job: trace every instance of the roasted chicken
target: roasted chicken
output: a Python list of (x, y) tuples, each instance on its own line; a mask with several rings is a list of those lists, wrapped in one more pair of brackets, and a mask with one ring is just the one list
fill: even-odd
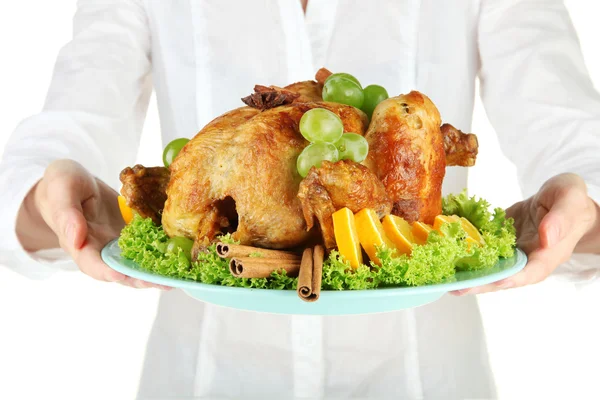
[[(350, 106), (322, 101), (321, 94), (324, 81), (331, 72), (321, 69), (315, 81), (299, 82), (283, 88), (256, 85), (254, 93), (241, 100), (248, 106), (230, 111), (209, 123), (184, 147), (169, 168), (127, 168), (122, 172), (123, 194), (131, 208), (161, 224), (169, 236), (184, 236), (195, 240), (195, 252), (211, 243), (219, 233), (229, 233), (243, 244), (276, 249), (297, 247), (319, 239), (330, 249), (335, 246), (331, 214), (346, 206), (355, 212), (367, 207), (375, 209), (381, 217), (391, 212), (412, 222), (417, 220), (430, 223), (441, 211), (441, 189), (446, 165), (470, 166), (474, 164), (477, 153), (476, 136), (465, 134), (447, 124), (442, 125), (439, 111), (427, 96), (415, 91), (383, 101), (376, 107), (370, 122), (363, 112)], [(296, 158), (308, 143), (299, 132), (299, 120), (305, 112), (316, 107), (325, 108), (337, 114), (343, 122), (345, 132), (354, 132), (365, 136), (370, 146), (369, 155), (362, 165), (350, 161), (324, 162), (321, 168), (313, 168), (303, 181), (296, 170)]]

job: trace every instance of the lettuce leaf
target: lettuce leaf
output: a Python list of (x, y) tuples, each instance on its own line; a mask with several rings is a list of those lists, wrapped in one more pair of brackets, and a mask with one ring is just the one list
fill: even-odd
[(514, 227), (514, 219), (506, 217), (506, 212), (500, 208), (495, 208), (493, 213), (489, 211), (490, 205), (486, 200), (468, 196), (466, 190), (457, 195), (450, 195), (443, 199), (443, 214), (448, 215), (456, 215), (466, 218), (480, 230), (485, 242), (484, 246), (473, 246), (472, 254), (457, 261), (456, 270), (479, 270), (491, 267), (497, 263), (500, 257), (508, 258), (514, 255), (516, 244), (516, 231)]
[(470, 254), (464, 239), (466, 235), (459, 223), (444, 224), (441, 228), (443, 235), (435, 231), (430, 233), (427, 243), (423, 245), (415, 245), (410, 256), (404, 254), (398, 257), (394, 256), (393, 252), (388, 249), (379, 249), (378, 256), (383, 263), (378, 270), (379, 280), (384, 284), (390, 286), (418, 286), (443, 282), (455, 275), (455, 264), (457, 260)]
[[(228, 261), (219, 257), (216, 251), (216, 244), (211, 245), (206, 251), (199, 254), (197, 261), (191, 263), (180, 249), (175, 253), (166, 253), (164, 249), (169, 238), (161, 227), (157, 227), (150, 218), (145, 219), (136, 215), (131, 223), (122, 230), (118, 243), (124, 258), (130, 259), (137, 263), (142, 270), (173, 278), (190, 280), (210, 284), (216, 284), (225, 286), (268, 289), (295, 289), (297, 284), (297, 278), (287, 276), (285, 272), (274, 272), (270, 278), (237, 278), (232, 276), (229, 270)], [(234, 242), (228, 234), (219, 239), (230, 244)]]
[(376, 272), (367, 266), (362, 264), (356, 271), (352, 269), (349, 262), (340, 255), (338, 251), (333, 250), (323, 264), (322, 283), (322, 289), (327, 290), (352, 290), (371, 289), (377, 287), (379, 283)]

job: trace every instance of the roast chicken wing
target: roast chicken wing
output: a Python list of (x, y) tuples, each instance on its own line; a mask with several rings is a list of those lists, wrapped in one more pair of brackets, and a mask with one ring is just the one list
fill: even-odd
[(301, 183), (298, 194), (308, 229), (312, 228), (315, 218), (318, 220), (326, 249), (333, 249), (336, 244), (334, 233), (332, 215), (336, 211), (345, 207), (349, 208), (352, 212), (357, 212), (364, 208), (371, 208), (375, 210), (380, 218), (391, 213), (391, 202), (388, 197), (384, 186), (370, 170), (364, 166), (349, 160), (344, 160), (334, 163), (323, 160), (321, 168), (312, 168), (306, 177)]
[(443, 124), (441, 127), (441, 132), (443, 136), (446, 156), (446, 166), (460, 166), (467, 167), (475, 165), (476, 158), (478, 151), (478, 143), (476, 135), (472, 134), (466, 134), (455, 128), (449, 124)]
[(169, 169), (162, 167), (153, 167), (147, 168), (140, 165), (136, 165), (132, 168), (128, 167), (123, 170), (120, 175), (120, 179), (123, 185), (120, 193), (125, 197), (128, 206), (135, 210), (140, 215), (145, 218), (152, 218), (155, 224), (160, 224), (162, 211), (167, 197), (166, 190), (170, 178)]

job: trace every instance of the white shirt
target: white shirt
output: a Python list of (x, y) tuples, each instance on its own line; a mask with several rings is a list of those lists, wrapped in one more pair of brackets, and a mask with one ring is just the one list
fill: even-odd
[[(74, 38), (60, 53), (43, 112), (24, 121), (13, 134), (0, 165), (0, 221), (0, 261), (26, 276), (42, 279), (60, 268), (74, 268), (61, 251), (26, 254), (16, 238), (14, 220), (23, 198), (54, 158), (73, 158), (117, 189), (119, 170), (134, 163), (150, 92), (156, 90), (164, 144), (177, 137), (191, 137), (214, 117), (241, 105), (240, 98), (250, 93), (255, 84), (282, 85), (312, 78), (319, 67), (353, 73), (363, 84), (380, 83), (393, 96), (416, 88), (431, 97), (445, 121), (469, 132), (476, 76), (481, 77), (484, 105), (505, 153), (517, 165), (524, 196), (530, 196), (548, 177), (568, 171), (580, 174), (588, 183), (591, 197), (600, 202), (600, 97), (589, 80), (573, 29), (561, 0), (376, 0), (310, 0), (305, 17), (298, 0), (237, 1), (233, 0), (80, 0), (74, 23)], [(458, 298), (449, 297), (417, 309), (378, 315), (343, 317), (289, 317), (238, 311), (204, 304), (178, 291), (163, 294), (151, 337), (140, 389), (140, 398), (188, 397), (207, 398), (365, 398), (440, 399), (495, 398), (495, 390), (487, 359), (486, 347), (477, 303), (472, 297)], [(458, 192), (466, 186), (466, 169), (448, 168), (443, 192)], [(588, 264), (569, 264), (583, 279), (597, 276), (598, 257), (588, 256)]]

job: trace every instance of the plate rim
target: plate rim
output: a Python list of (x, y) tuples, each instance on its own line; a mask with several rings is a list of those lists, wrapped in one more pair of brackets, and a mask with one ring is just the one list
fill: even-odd
[[(387, 287), (372, 289), (348, 290), (321, 290), (321, 296), (333, 296), (341, 298), (349, 296), (358, 296), (367, 294), (371, 297), (385, 297), (396, 294), (404, 296), (409, 296), (413, 294), (438, 293), (443, 293), (475, 287), (499, 281), (514, 275), (523, 269), (527, 263), (527, 256), (518, 246), (515, 250), (515, 264), (511, 267), (495, 273), (467, 280), (411, 287)], [(235, 287), (210, 284), (194, 281), (167, 277), (157, 274), (126, 266), (113, 261), (113, 252), (115, 248), (121, 253), (117, 238), (107, 243), (101, 251), (101, 258), (109, 267), (125, 275), (153, 283), (188, 290), (194, 290), (215, 291), (221, 293), (229, 292), (233, 293), (254, 292), (264, 295), (285, 295), (292, 294), (297, 297), (296, 290), (284, 290)], [(477, 280), (482, 282), (474, 284)], [(132, 259), (128, 261), (135, 263)]]

